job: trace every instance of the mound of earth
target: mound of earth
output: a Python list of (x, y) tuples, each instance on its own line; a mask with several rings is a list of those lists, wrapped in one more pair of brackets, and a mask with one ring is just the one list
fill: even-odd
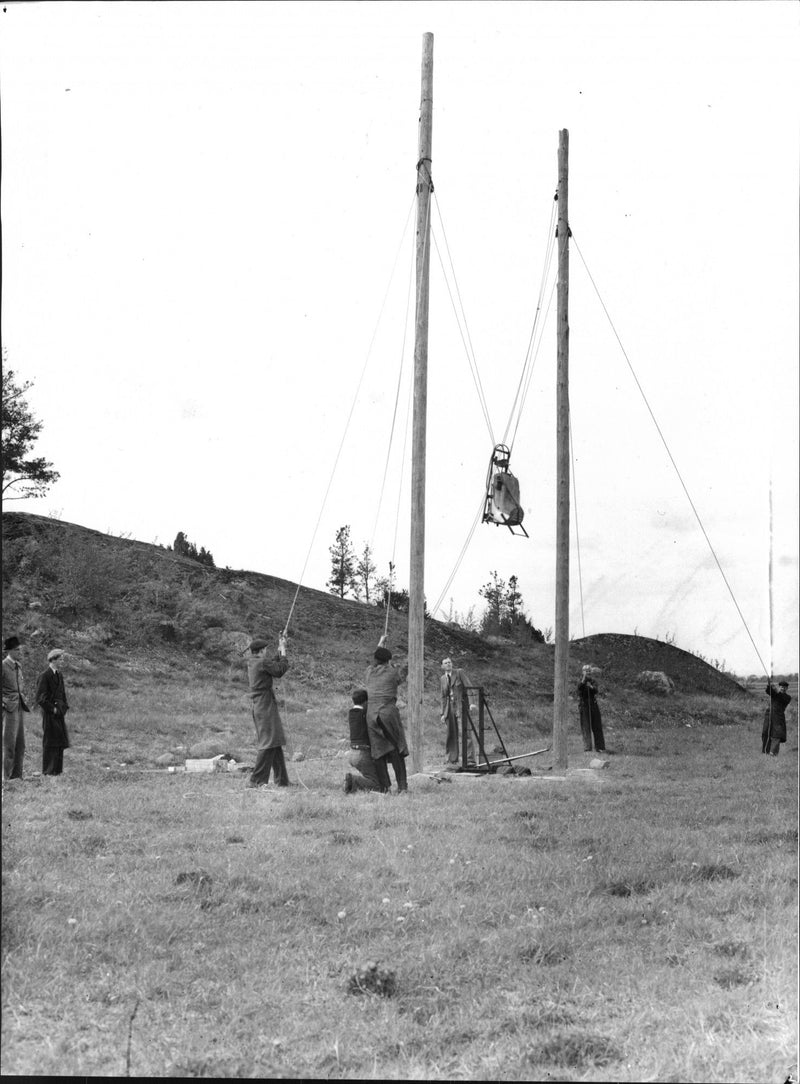
[(596, 665), (601, 668), (604, 680), (631, 686), (641, 671), (663, 671), (673, 680), (677, 692), (692, 693), (707, 693), (720, 696), (730, 696), (746, 691), (745, 687), (726, 674), (716, 669), (697, 656), (668, 643), (640, 636), (606, 633), (575, 640), (570, 643), (571, 660), (575, 663)]

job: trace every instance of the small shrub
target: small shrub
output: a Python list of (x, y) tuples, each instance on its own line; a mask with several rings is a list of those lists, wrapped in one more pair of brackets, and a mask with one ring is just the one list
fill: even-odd
[(373, 962), (366, 965), (354, 973), (348, 981), (347, 992), (354, 995), (367, 994), (373, 994), (385, 997), (393, 997), (397, 991), (396, 973), (392, 970), (380, 968), (377, 963)]

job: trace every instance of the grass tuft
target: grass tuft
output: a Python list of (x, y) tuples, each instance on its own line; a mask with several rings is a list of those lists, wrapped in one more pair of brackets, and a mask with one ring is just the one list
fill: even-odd
[(711, 863), (699, 865), (693, 869), (691, 875), (693, 879), (701, 881), (713, 881), (734, 879), (740, 876), (741, 872), (723, 863)]
[(623, 1058), (621, 1047), (609, 1038), (601, 1034), (573, 1031), (565, 1031), (530, 1049), (526, 1059), (533, 1064), (540, 1063), (579, 1069), (591, 1066), (605, 1067)]
[(383, 997), (394, 997), (397, 991), (397, 984), (396, 973), (390, 969), (381, 968), (378, 963), (372, 962), (359, 969), (348, 980), (347, 989), (348, 993), (357, 995), (366, 994), (372, 994)]

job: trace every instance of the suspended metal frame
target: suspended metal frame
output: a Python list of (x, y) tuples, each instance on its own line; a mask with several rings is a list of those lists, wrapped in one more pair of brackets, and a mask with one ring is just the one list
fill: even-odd
[[(509, 471), (510, 449), (504, 444), (499, 444), (494, 447), (490, 461), (487, 475), (482, 522), (506, 526), (513, 535), (530, 537), (521, 522), (524, 514), (518, 499), (519, 487), (515, 476)], [(498, 505), (498, 492), (501, 499), (509, 500), (518, 507), (512, 515), (506, 514)]]

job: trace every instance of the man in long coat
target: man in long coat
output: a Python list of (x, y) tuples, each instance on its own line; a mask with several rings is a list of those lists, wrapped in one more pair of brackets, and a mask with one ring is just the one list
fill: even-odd
[(593, 739), (596, 752), (606, 752), (600, 710), (597, 701), (598, 690), (589, 666), (583, 666), (582, 671), (582, 677), (577, 689), (578, 693), (580, 714), (580, 722), (584, 751), (591, 752)]
[(788, 681), (779, 681), (777, 690), (771, 682), (767, 683), (765, 692), (770, 698), (770, 705), (766, 710), (762, 730), (762, 753), (778, 756), (781, 743), (786, 742), (786, 725), (785, 710), (792, 698), (787, 693)]
[(399, 792), (408, 791), (405, 759), (409, 752), (404, 728), (397, 706), (397, 690), (403, 678), (391, 661), (392, 654), (385, 646), (385, 636), (382, 636), (374, 655), (374, 663), (368, 667), (365, 676), (365, 685), (368, 693), (367, 710), (367, 724), (372, 756), (375, 761), (381, 760), (392, 765)]
[(63, 649), (52, 649), (48, 655), (48, 667), (39, 677), (36, 689), (35, 700), (42, 713), (43, 731), (43, 752), (42, 775), (61, 775), (63, 770), (63, 751), (70, 746), (65, 720), (68, 707), (63, 676), (60, 671), (64, 654)]
[[(440, 680), (441, 700), (441, 721), (447, 728), (445, 752), (448, 763), (457, 764), (461, 761), (459, 753), (465, 689), (471, 685), (464, 669), (454, 668), (450, 658), (445, 658), (442, 663), (443, 674)], [(470, 724), (467, 719), (467, 766), (476, 766)]]
[(248, 675), (252, 705), (252, 715), (257, 737), (257, 758), (248, 786), (257, 787), (267, 784), (271, 771), (277, 785), (283, 787), (290, 785), (283, 751), (286, 739), (273, 690), (273, 680), (282, 676), (288, 668), (285, 639), (282, 635), (279, 639), (278, 655), (267, 659), (268, 645), (266, 640), (255, 638), (249, 645), (250, 655), (247, 660)]
[(3, 750), (2, 780), (21, 779), (23, 775), (23, 763), (25, 748), (24, 712), (30, 711), (24, 697), (24, 683), (20, 662), (21, 646), (19, 638), (13, 635), (4, 641), (5, 656), (2, 662), (2, 733)]

